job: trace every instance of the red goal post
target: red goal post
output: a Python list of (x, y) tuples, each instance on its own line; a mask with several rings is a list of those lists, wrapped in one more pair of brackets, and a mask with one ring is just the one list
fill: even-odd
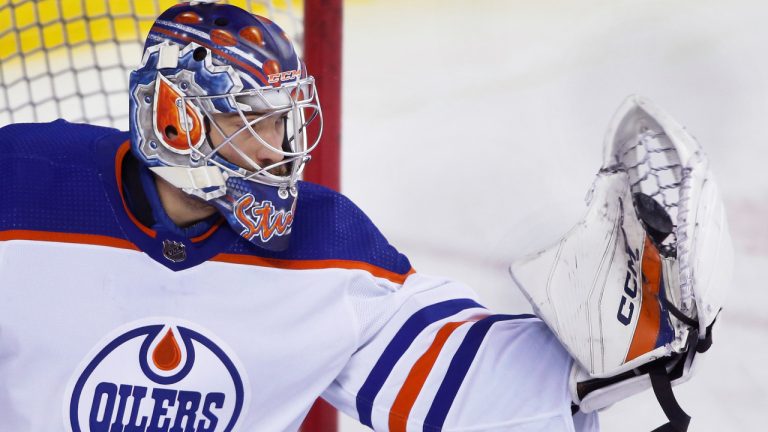
[[(113, 127), (126, 130), (128, 126), (128, 74), (139, 63), (144, 39), (154, 19), (177, 0), (0, 0), (0, 127), (13, 123), (51, 121), (58, 118)], [(237, 5), (254, 13), (266, 16), (280, 25), (300, 47), (309, 71), (316, 79), (324, 117), (323, 143), (312, 153), (312, 161), (307, 167), (305, 179), (339, 190), (339, 175), (341, 92), (342, 0), (230, 0), (222, 2)], [(336, 411), (319, 399), (300, 430), (306, 432), (335, 431), (337, 427)]]
[[(320, 98), (324, 122), (321, 144), (312, 154), (312, 160), (307, 166), (304, 176), (306, 180), (321, 184), (336, 190), (340, 190), (341, 101), (342, 45), (342, 0), (306, 0), (304, 8), (305, 12), (304, 27), (304, 58), (308, 70), (316, 79), (318, 94)], [(322, 399), (318, 399), (302, 425), (301, 432), (332, 432), (338, 430), (338, 412)]]

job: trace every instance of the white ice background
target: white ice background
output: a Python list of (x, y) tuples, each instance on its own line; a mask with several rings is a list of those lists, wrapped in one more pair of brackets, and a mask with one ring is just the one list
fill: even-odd
[[(601, 161), (602, 136), (614, 111), (625, 97), (635, 92), (655, 101), (694, 133), (708, 153), (725, 197), (737, 254), (733, 285), (712, 350), (705, 355), (692, 381), (675, 389), (681, 406), (693, 417), (689, 431), (763, 431), (768, 398), (768, 291), (762, 272), (768, 268), (768, 8), (761, 1), (631, 1), (627, 0), (531, 1), (476, 0), (346, 1), (345, 5), (342, 190), (364, 209), (395, 246), (408, 255), (418, 272), (451, 276), (472, 285), (497, 312), (522, 312), (530, 309), (507, 276), (510, 260), (552, 242), (578, 220), (585, 207), (583, 198)], [(603, 431), (649, 431), (666, 421), (651, 392), (618, 403), (600, 415)], [(341, 431), (368, 430), (344, 417)]]

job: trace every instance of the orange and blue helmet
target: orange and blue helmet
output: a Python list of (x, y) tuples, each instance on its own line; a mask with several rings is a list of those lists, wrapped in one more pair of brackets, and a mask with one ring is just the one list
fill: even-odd
[[(322, 114), (314, 82), (285, 32), (272, 21), (231, 5), (195, 2), (176, 5), (161, 14), (151, 28), (145, 44), (141, 66), (130, 74), (130, 125), (133, 154), (157, 175), (189, 194), (205, 200), (224, 214), (230, 225), (251, 242), (266, 249), (277, 250), (286, 248), (298, 192), (297, 184), (310, 153), (318, 144), (322, 130)], [(242, 147), (244, 139), (263, 147), (273, 156), (263, 160), (255, 157)], [(283, 139), (268, 139), (260, 131), (267, 124), (276, 124)], [(279, 228), (261, 229), (267, 216), (284, 221)], [(308, 140), (307, 125), (314, 121), (319, 122), (318, 133)]]

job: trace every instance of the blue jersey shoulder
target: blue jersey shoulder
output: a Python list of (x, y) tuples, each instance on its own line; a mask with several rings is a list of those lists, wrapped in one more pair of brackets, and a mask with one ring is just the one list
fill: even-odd
[[(258, 251), (258, 255), (270, 258), (293, 260), (318, 260), (362, 262), (398, 274), (405, 274), (412, 270), (408, 259), (389, 243), (384, 236), (362, 210), (344, 195), (319, 185), (307, 182), (300, 182), (298, 199), (292, 230), (290, 247), (284, 252)], [(248, 241), (237, 242), (236, 248), (243, 248), (239, 253), (255, 249)]]
[(99, 138), (111, 134), (118, 134), (118, 130), (83, 124), (75, 124), (59, 120), (51, 123), (9, 125), (0, 129), (0, 177), (3, 187), (0, 191), (0, 231), (13, 230), (23, 230), (97, 234), (119, 236), (119, 230), (115, 224), (113, 213), (104, 195), (93, 154), (93, 142)]
[[(117, 148), (128, 139), (128, 134), (113, 129), (81, 124), (74, 124), (59, 120), (51, 123), (10, 125), (0, 129), (0, 180), (4, 186), (0, 191), (0, 231), (24, 230), (95, 234), (122, 238), (126, 236), (115, 216), (100, 175), (100, 165), (114, 164)], [(291, 246), (284, 252), (271, 252), (258, 248), (240, 237), (228, 246), (208, 244), (211, 248), (223, 247), (229, 253), (284, 260), (303, 261), (327, 261), (332, 268), (334, 261), (348, 261), (366, 264), (402, 275), (411, 271), (410, 261), (392, 246), (364, 213), (345, 196), (321, 186), (301, 181), (299, 185), (299, 197), (292, 229)]]
[(22, 123), (10, 125), (0, 128), (0, 155), (18, 158), (32, 158), (38, 160), (47, 160), (52, 163), (64, 163), (78, 165), (87, 164), (93, 159), (92, 150), (92, 143), (98, 138), (120, 132), (115, 129), (85, 124), (71, 123), (61, 119), (48, 123)]

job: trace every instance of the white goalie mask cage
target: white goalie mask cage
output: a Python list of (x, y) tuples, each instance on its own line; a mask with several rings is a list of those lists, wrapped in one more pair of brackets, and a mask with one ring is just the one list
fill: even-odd
[[(686, 430), (689, 418), (674, 401), (670, 386), (690, 378), (695, 353), (709, 349), (712, 328), (730, 287), (733, 252), (723, 204), (706, 156), (694, 138), (672, 118), (649, 101), (633, 95), (619, 108), (609, 129), (604, 146), (603, 164), (587, 197), (587, 211), (583, 219), (555, 245), (512, 264), (510, 271), (516, 284), (576, 361), (572, 377), (572, 392), (576, 403), (586, 412), (602, 408), (652, 385), (670, 421), (663, 430)], [(579, 384), (586, 382), (600, 384), (587, 395), (580, 394)], [(676, 409), (670, 408), (670, 397)]]
[[(211, 130), (208, 134), (217, 133), (223, 140), (214, 148), (211, 144), (211, 139), (204, 140), (198, 145), (189, 141), (190, 155), (193, 166), (215, 165), (231, 175), (235, 175), (244, 179), (283, 188), (293, 188), (300, 177), (311, 152), (319, 144), (319, 136), (322, 132), (322, 121), (317, 138), (308, 143), (306, 126), (317, 117), (321, 119), (321, 113), (312, 76), (293, 83), (285, 84), (278, 88), (257, 89), (224, 95), (202, 96), (187, 96), (182, 99), (184, 103), (197, 107)], [(243, 135), (254, 140), (276, 155), (280, 155), (280, 160), (267, 165), (254, 160), (236, 144), (237, 138)], [(228, 105), (236, 107), (235, 111), (229, 114), (238, 124), (238, 129), (229, 132), (216, 119), (216, 99), (225, 100)], [(262, 123), (281, 122), (284, 130), (283, 139), (279, 147), (269, 142), (257, 131)], [(235, 164), (219, 155), (229, 147), (242, 162), (241, 164)]]

